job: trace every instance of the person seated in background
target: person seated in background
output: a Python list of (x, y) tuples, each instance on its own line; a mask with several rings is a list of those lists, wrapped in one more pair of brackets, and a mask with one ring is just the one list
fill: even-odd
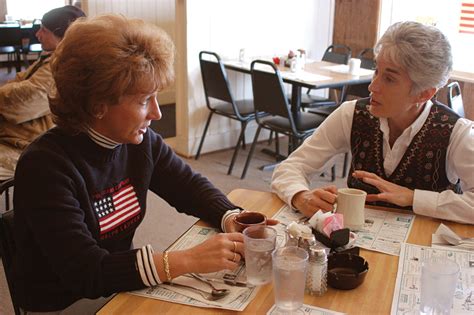
[[(232, 219), (241, 209), (233, 203), (207, 179), (194, 171), (149, 127), (152, 120), (160, 120), (161, 114), (156, 94), (174, 80), (173, 68), (175, 49), (170, 37), (157, 26), (138, 20), (112, 15), (106, 15), (90, 19), (80, 19), (71, 25), (55, 53), (50, 65), (58, 92), (49, 99), (56, 126), (41, 136), (26, 149), (19, 160), (15, 175), (14, 205), (15, 213), (15, 237), (17, 252), (14, 273), (18, 303), (24, 311), (61, 311), (82, 298), (93, 299), (123, 291), (135, 290), (157, 285), (189, 272), (205, 273), (236, 268), (244, 252), (243, 235), (235, 232), (236, 226)], [(158, 253), (149, 245), (136, 249), (132, 249), (132, 240), (136, 230), (144, 218), (146, 209), (146, 196), (149, 189), (181, 212), (198, 217), (225, 231), (191, 249)]]
[(54, 86), (54, 82), (52, 76), (49, 63), (52, 54), (61, 40), (70, 23), (79, 17), (85, 16), (84, 12), (72, 5), (51, 10), (42, 17), (42, 25), (36, 35), (42, 46), (43, 52), (38, 60), (29, 67), (26, 71), (18, 73), (13, 80), (0, 87), (0, 181), (13, 176), (16, 164), (21, 153), (34, 139), (47, 130), (54, 126), (50, 113), (48, 97)]
[(333, 186), (310, 189), (311, 176), (320, 173), (335, 154), (352, 151), (351, 171), (347, 179), (348, 186), (364, 190), (368, 193), (367, 201), (381, 205), (410, 208), (417, 214), (454, 221), (474, 224), (474, 139), (473, 122), (460, 117), (445, 105), (430, 101), (438, 90), (446, 84), (452, 67), (451, 47), (447, 39), (437, 28), (414, 22), (400, 22), (391, 26), (375, 45), (376, 69), (369, 88), (370, 98), (343, 103), (303, 144), (275, 169), (272, 179), (272, 188), (285, 202), (309, 216), (319, 209), (330, 211), (336, 201), (337, 189)]

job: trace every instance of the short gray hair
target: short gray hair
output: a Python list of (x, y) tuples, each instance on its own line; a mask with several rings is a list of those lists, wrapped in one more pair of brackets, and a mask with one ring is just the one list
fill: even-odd
[(383, 56), (406, 70), (410, 78), (413, 82), (413, 86), (411, 92), (415, 94), (430, 88), (441, 88), (447, 83), (452, 67), (452, 61), (451, 46), (445, 35), (438, 29), (432, 26), (428, 26), (417, 22), (408, 21), (406, 22), (399, 22), (391, 25), (377, 43), (374, 49), (377, 58), (378, 55)]

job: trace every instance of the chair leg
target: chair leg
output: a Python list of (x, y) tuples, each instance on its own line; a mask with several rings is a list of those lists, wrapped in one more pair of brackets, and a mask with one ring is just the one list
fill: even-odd
[(6, 206), (5, 210), (9, 210), (11, 209), (10, 204), (10, 191), (8, 188), (5, 192), (5, 206)]
[[(242, 143), (242, 149), (245, 150), (246, 148), (246, 146), (245, 133), (243, 134)], [(242, 122), (242, 125), (241, 127), (244, 131), (248, 122)], [(245, 124), (245, 128), (244, 126)], [(240, 143), (239, 144), (240, 146)]]
[(16, 73), (21, 72), (21, 55), (19, 51), (18, 50), (15, 54), (16, 58), (16, 63), (15, 68), (16, 66)]
[(279, 161), (280, 151), (280, 147), (278, 135), (275, 131), (275, 153), (276, 153), (275, 157), (277, 162)]
[(234, 164), (237, 157), (241, 142), (245, 141), (245, 132), (247, 124), (247, 122), (243, 122), (241, 127), (241, 131), (236, 145), (235, 146), (233, 156), (228, 170), (227, 175), (231, 175)]
[(209, 114), (204, 130), (201, 140), (199, 145), (198, 150), (196, 154), (195, 159), (196, 160), (199, 158), (200, 154), (203, 144), (205, 138), (210, 122), (213, 115), (213, 114), (212, 110)]
[(261, 130), (261, 126), (259, 125), (256, 132), (253, 142), (248, 155), (243, 171), (241, 176), (241, 180), (245, 178), (248, 167), (256, 146), (256, 144), (258, 140), (259, 134)]
[(273, 133), (275, 132), (271, 131), (270, 132), (270, 133), (268, 141), (268, 145), (271, 145), (272, 143), (273, 137)]
[(12, 55), (13, 54), (9, 53), (7, 55), (8, 72), (8, 74), (10, 74), (12, 70), (12, 63), (13, 63), (12, 59)]
[(290, 155), (298, 146), (297, 140), (298, 141), (296, 137), (292, 135), (289, 135), (288, 155)]
[(23, 54), (22, 52), (23, 60), (23, 64), (25, 67), (26, 70), (29, 66), (30, 65), (28, 59), (28, 53), (24, 52)]
[(336, 178), (336, 165), (333, 165), (331, 168), (331, 181), (334, 182)]
[(348, 163), (349, 153), (346, 152), (344, 155), (343, 168), (342, 174), (342, 178), (345, 178), (348, 174)]

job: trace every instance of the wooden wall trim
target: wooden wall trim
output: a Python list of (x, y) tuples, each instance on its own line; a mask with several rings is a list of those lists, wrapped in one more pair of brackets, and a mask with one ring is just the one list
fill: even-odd
[(335, 12), (333, 40), (333, 44), (345, 44), (351, 48), (353, 56), (357, 56), (358, 53), (365, 48), (374, 47), (377, 40), (381, 5), (381, 0), (336, 0), (335, 7)]
[(7, 13), (6, 0), (0, 0), (0, 22), (4, 22), (5, 20), (5, 16)]
[(88, 16), (89, 14), (89, 0), (82, 0), (81, 3), (81, 8), (86, 15)]

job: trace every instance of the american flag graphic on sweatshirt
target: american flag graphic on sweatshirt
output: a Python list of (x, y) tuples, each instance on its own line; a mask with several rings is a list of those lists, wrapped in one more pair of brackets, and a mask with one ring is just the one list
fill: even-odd
[(131, 184), (127, 184), (119, 189), (119, 190), (100, 199), (94, 202), (94, 208), (99, 218), (100, 234), (102, 235), (110, 231), (139, 214), (141, 210), (136, 194)]

